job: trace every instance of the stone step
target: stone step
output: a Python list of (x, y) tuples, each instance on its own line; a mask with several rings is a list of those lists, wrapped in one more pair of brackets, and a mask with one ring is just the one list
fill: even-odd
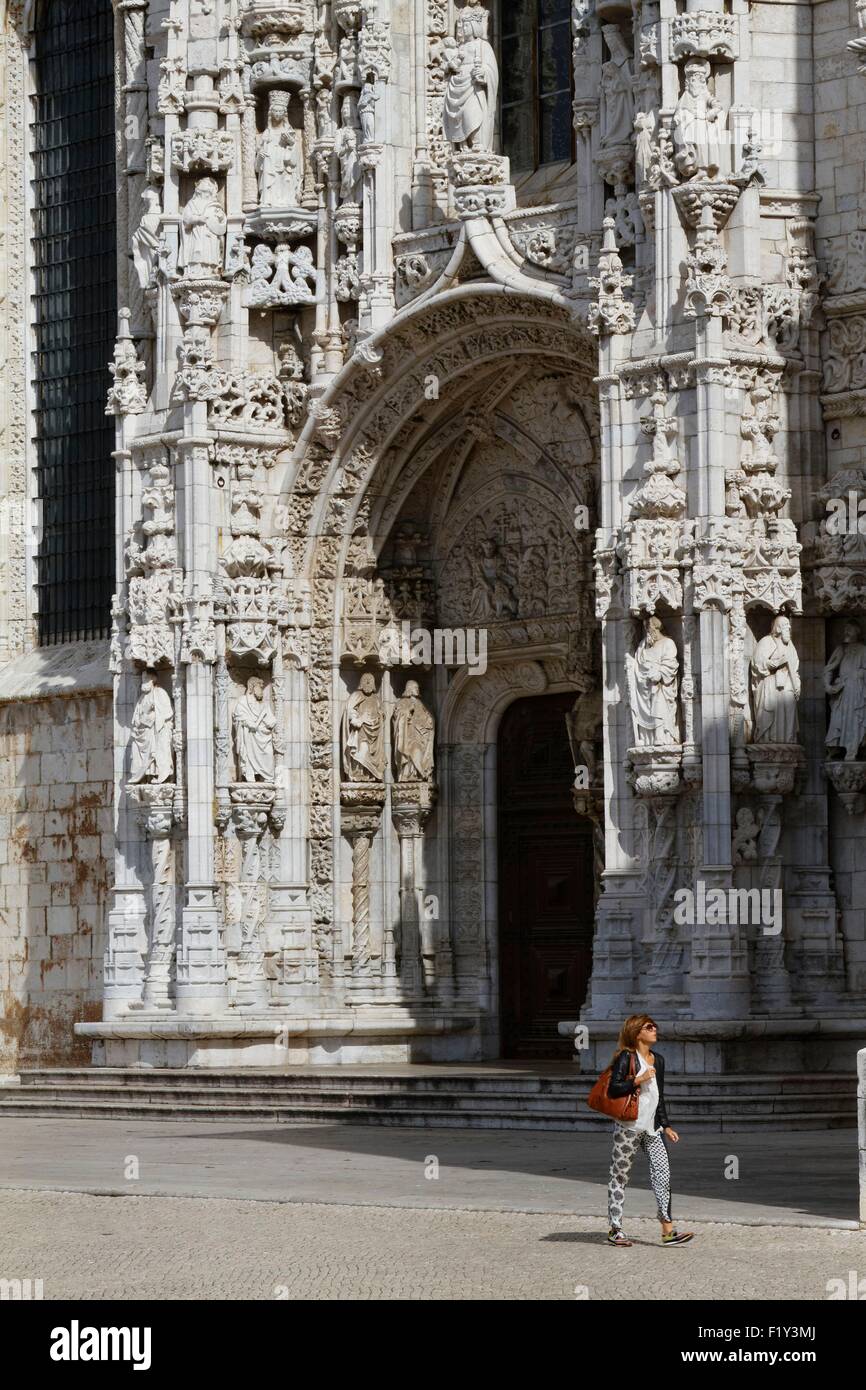
[[(479, 1094), (544, 1094), (583, 1095), (593, 1084), (596, 1077), (571, 1069), (555, 1074), (445, 1068), (435, 1073), (421, 1066), (396, 1072), (341, 1066), (327, 1070), (301, 1068), (289, 1073), (269, 1068), (34, 1068), (17, 1073), (22, 1089), (47, 1086), (80, 1087), (194, 1087), (198, 1090), (234, 1086), (305, 1090), (408, 1090), (414, 1093), (441, 1090)], [(781, 1074), (756, 1072), (725, 1076), (715, 1073), (671, 1074), (665, 1085), (670, 1094), (701, 1094), (709, 1090), (725, 1094), (856, 1094), (856, 1074), (828, 1072)]]
[[(568, 1068), (513, 1069), (506, 1064), (499, 1067), (428, 1067), (387, 1070), (340, 1067), (277, 1072), (258, 1069), (39, 1068), (20, 1073), (20, 1086), (0, 1089), (0, 1114), (234, 1119), (461, 1127), (590, 1130), (610, 1122), (590, 1112), (584, 1103), (593, 1078)], [(768, 1076), (755, 1074), (730, 1077), (710, 1075), (672, 1076), (668, 1088), (669, 1106), (679, 1124), (718, 1130), (782, 1124), (789, 1129), (816, 1129), (856, 1125), (856, 1080), (848, 1075)]]
[[(147, 1105), (161, 1103), (193, 1108), (215, 1104), (244, 1106), (275, 1105), (286, 1107), (328, 1105), (367, 1110), (420, 1106), (438, 1111), (499, 1112), (505, 1108), (527, 1115), (569, 1116), (585, 1106), (586, 1086), (568, 1094), (549, 1095), (511, 1091), (499, 1093), (458, 1091), (443, 1087), (435, 1091), (349, 1087), (321, 1090), (312, 1086), (282, 1089), (245, 1083), (204, 1089), (191, 1085), (159, 1086), (101, 1085), (66, 1087), (48, 1084), (0, 1093), (0, 1110), (17, 1099), (50, 1102), (66, 1101), (99, 1102), (114, 1099)], [(854, 1097), (839, 1093), (806, 1097), (800, 1092), (776, 1096), (759, 1091), (668, 1097), (677, 1115), (690, 1118), (699, 1115), (732, 1114), (747, 1115), (764, 1106), (777, 1116), (803, 1111), (805, 1099), (816, 1114), (838, 1112), (849, 1099), (854, 1110)]]
[[(357, 1124), (420, 1128), (511, 1129), (573, 1131), (603, 1131), (611, 1122), (584, 1109), (571, 1114), (523, 1113), (511, 1109), (489, 1110), (434, 1109), (418, 1106), (358, 1108), (318, 1103), (311, 1106), (282, 1103), (231, 1104), (209, 1100), (204, 1104), (180, 1105), (175, 1101), (139, 1101), (128, 1099), (94, 1100), (81, 1095), (57, 1100), (8, 1091), (0, 1094), (0, 1115), (19, 1116), (144, 1120), (156, 1118), (181, 1122), (200, 1120), (310, 1124)], [(752, 1130), (782, 1122), (786, 1130), (821, 1130), (854, 1127), (857, 1118), (845, 1109), (820, 1114), (798, 1110), (780, 1117), (764, 1105), (748, 1114), (693, 1115), (680, 1121), (695, 1129), (719, 1132)]]

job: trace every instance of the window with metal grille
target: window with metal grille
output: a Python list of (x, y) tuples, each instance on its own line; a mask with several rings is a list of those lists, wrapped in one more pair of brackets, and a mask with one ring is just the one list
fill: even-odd
[(545, 165), (573, 159), (574, 145), (572, 102), (573, 95), (572, 41), (570, 17), (570, 0), (502, 0), (500, 9), (501, 57), (501, 151), (509, 157), (515, 170), (530, 171)]
[(114, 422), (105, 415), (108, 361), (112, 354), (116, 323), (116, 221), (114, 147), (115, 134), (113, 17), (110, 0), (41, 0), (36, 7), (33, 58), (35, 92), (32, 117), (33, 219), (32, 238), (35, 420), (37, 493), (41, 503), (42, 525), (37, 561), (39, 639), (42, 644), (107, 635), (109, 624), (114, 575)]

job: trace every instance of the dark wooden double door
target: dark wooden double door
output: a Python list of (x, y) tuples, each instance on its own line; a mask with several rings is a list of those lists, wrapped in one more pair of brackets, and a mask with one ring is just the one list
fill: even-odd
[(591, 824), (574, 813), (572, 794), (574, 772), (566, 728), (566, 715), (573, 705), (575, 696), (566, 694), (520, 700), (508, 708), (500, 726), (498, 754), (498, 806), (501, 1040), (503, 1058), (542, 1059), (569, 1058), (574, 1044), (556, 1033), (558, 1021), (576, 1018), (586, 996), (591, 970), (593, 923), (593, 853)]

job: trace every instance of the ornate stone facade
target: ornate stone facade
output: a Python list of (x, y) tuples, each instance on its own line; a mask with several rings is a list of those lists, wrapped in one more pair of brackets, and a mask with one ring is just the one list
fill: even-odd
[[(515, 699), (573, 692), (577, 814), (591, 822), (595, 848), (593, 969), (583, 1014), (601, 1057), (621, 1015), (648, 1006), (692, 1071), (739, 1064), (738, 1041), (773, 1033), (802, 1045), (821, 1021), (820, 1065), (837, 1066), (866, 996), (866, 772), (861, 658), (866, 559), (858, 517), (866, 495), (866, 245), (863, 160), (849, 166), (844, 199), (810, 172), (825, 162), (792, 97), (856, 68), (847, 11), (820, 30), (821, 58), (789, 58), (790, 83), (766, 85), (756, 55), (788, 21), (777, 5), (700, 10), (583, 0), (573, 5), (575, 158), (566, 174), (514, 169), (499, 144), (499, 7), (479, 0), (389, 0), (117, 1), (120, 326), (105, 397), (116, 422), (118, 568), (112, 634), (115, 859), (100, 1016), (78, 1024), (99, 1062), (278, 1065), (301, 1060), (475, 1059), (499, 1054), (500, 974), (495, 757), (499, 719)], [(27, 16), (7, 5), (4, 37), (6, 360), (2, 504), (27, 506), (23, 252)], [(33, 643), (24, 555), (11, 543), (0, 558), (0, 662), (11, 662)], [(682, 894), (781, 893), (782, 922), (682, 920)], [(754, 1070), (783, 1064), (770, 1042), (751, 1053)]]

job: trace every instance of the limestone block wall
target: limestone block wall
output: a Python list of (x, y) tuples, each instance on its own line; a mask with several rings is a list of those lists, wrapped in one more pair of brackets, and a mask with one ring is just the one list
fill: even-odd
[(22, 1066), (89, 1063), (89, 1047), (75, 1038), (72, 1023), (101, 1016), (105, 910), (113, 855), (112, 806), (112, 725), (110, 693), (0, 702), (0, 1071), (11, 1072)]

